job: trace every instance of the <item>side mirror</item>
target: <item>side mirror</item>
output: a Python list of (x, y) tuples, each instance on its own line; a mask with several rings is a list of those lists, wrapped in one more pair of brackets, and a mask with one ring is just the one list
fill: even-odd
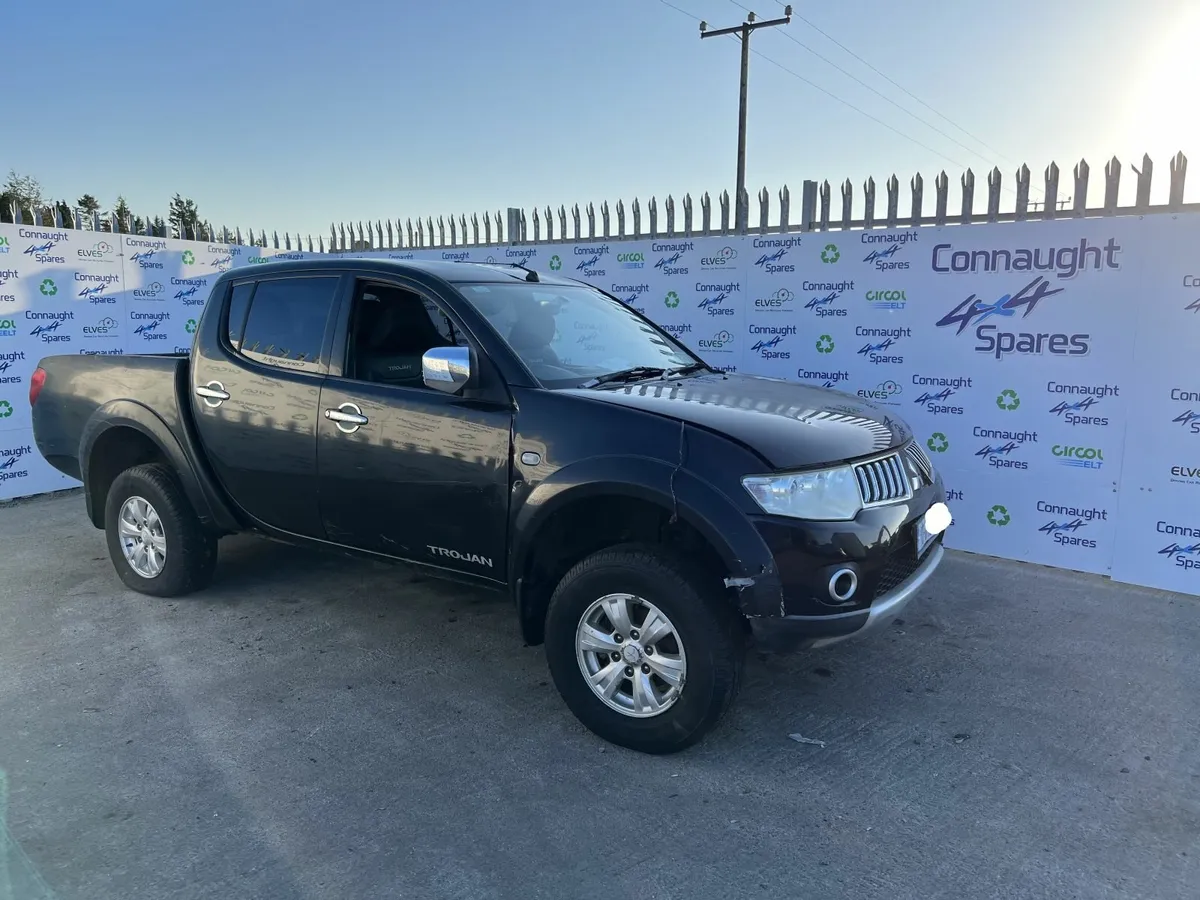
[(424, 384), (429, 388), (452, 394), (456, 393), (466, 385), (471, 376), (470, 351), (468, 347), (434, 347), (424, 353), (422, 359), (422, 376)]

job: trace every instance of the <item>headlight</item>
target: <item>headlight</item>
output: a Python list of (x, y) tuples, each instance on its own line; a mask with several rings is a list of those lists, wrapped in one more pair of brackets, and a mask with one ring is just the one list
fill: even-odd
[(862, 508), (859, 488), (851, 467), (846, 466), (822, 471), (791, 474), (752, 476), (743, 477), (742, 483), (765, 513), (808, 520), (852, 520)]

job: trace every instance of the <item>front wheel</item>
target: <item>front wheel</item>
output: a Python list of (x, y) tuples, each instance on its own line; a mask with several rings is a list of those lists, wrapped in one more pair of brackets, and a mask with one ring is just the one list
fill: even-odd
[(216, 561), (216, 538), (205, 531), (170, 469), (160, 464), (144, 464), (125, 470), (114, 480), (107, 495), (105, 511), (105, 530), (110, 557), (121, 580), (132, 590), (155, 596), (166, 597), (183, 595), (206, 586), (212, 577)]
[(689, 577), (685, 563), (652, 547), (619, 547), (600, 551), (577, 564), (564, 576), (551, 599), (546, 622), (546, 652), (552, 678), (571, 711), (595, 734), (615, 744), (648, 753), (673, 753), (694, 744), (717, 725), (738, 692), (745, 645), (736, 612), (716, 586)]

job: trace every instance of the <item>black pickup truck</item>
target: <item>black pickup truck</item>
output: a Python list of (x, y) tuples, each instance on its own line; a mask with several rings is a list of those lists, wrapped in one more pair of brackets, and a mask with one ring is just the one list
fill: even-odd
[(893, 618), (935, 571), (950, 518), (940, 478), (904, 423), (880, 408), (844, 393), (766, 378), (720, 373), (628, 305), (589, 285), (516, 266), (332, 258), (256, 265), (229, 271), (217, 280), (196, 328), (190, 356), (52, 356), (41, 360), (29, 388), (36, 445), (50, 465), (83, 482), (89, 519), (105, 531), (112, 562), (126, 586), (146, 594), (172, 597), (204, 587), (213, 575), (220, 536), (250, 530), (293, 542), (395, 560), (511, 594), (526, 643), (544, 643), (552, 676), (567, 705), (592, 731), (617, 744), (659, 754), (692, 745), (718, 722), (737, 692), (747, 636), (776, 649), (827, 644), (872, 630)]

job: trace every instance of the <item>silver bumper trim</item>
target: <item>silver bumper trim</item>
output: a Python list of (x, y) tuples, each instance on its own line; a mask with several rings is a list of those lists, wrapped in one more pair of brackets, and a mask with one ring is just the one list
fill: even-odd
[(860, 628), (848, 634), (819, 638), (807, 642), (807, 646), (814, 648), (829, 646), (850, 639), (856, 639), (881, 629), (897, 617), (938, 567), (944, 555), (944, 547), (940, 541), (933, 545), (926, 558), (914, 572), (891, 592), (876, 600), (870, 608), (866, 623)]

